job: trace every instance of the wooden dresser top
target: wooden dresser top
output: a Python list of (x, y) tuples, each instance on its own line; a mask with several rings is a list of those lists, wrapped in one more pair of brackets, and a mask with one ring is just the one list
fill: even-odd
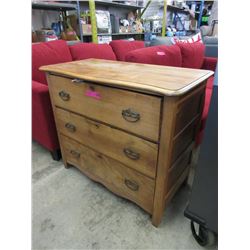
[(182, 95), (202, 82), (215, 73), (213, 71), (163, 66), (115, 61), (96, 59), (85, 59), (87, 60), (76, 61), (39, 67), (40, 70), (53, 73), (76, 78), (107, 85), (137, 90), (144, 92), (151, 92), (149, 93), (172, 96)]

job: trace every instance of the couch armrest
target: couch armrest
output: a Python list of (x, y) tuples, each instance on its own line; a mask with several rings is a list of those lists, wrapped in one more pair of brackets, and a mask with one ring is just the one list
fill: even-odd
[(216, 69), (218, 59), (214, 57), (204, 57), (202, 68), (203, 69), (215, 71)]
[(57, 135), (55, 123), (53, 113), (52, 107), (49, 94), (48, 86), (36, 81), (32, 81), (32, 138), (47, 148), (52, 151), (59, 148), (58, 138)]
[(40, 95), (47, 96), (45, 95), (49, 94), (48, 86), (45, 84), (32, 80), (32, 94), (36, 95)]

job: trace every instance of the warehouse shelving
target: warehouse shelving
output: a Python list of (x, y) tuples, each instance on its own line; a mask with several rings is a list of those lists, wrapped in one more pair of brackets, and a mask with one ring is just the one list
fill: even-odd
[(32, 2), (32, 9), (50, 10), (60, 11), (75, 10), (77, 9), (77, 5), (75, 4), (67, 3), (59, 2), (61, 3), (55, 2)]
[[(64, 1), (58, 2), (46, 2), (32, 1), (32, 9), (48, 10), (61, 11), (63, 12), (75, 10), (77, 14), (77, 17), (79, 25), (80, 40), (84, 42), (84, 37), (92, 37), (92, 42), (98, 42), (98, 36), (111, 36), (115, 37), (132, 36), (144, 35), (144, 33), (133, 32), (123, 33), (113, 33), (107, 34), (97, 33), (96, 20), (95, 11), (96, 7), (104, 6), (108, 8), (110, 7), (124, 10), (125, 8), (129, 11), (137, 11), (140, 18), (143, 14), (152, 1), (153, 0), (144, 1), (143, 5), (127, 4), (119, 2), (115, 2), (106, 0), (90, 0), (85, 2), (88, 5), (90, 11), (89, 15), (91, 19), (92, 33), (90, 34), (83, 34), (80, 19), (81, 5), (83, 2), (79, 1), (63, 2)], [(162, 5), (163, 9), (163, 13), (162, 24), (162, 36), (166, 36), (166, 29), (167, 25), (166, 20), (166, 15), (167, 11), (174, 13), (174, 19), (175, 23), (180, 21), (184, 31), (184, 26), (178, 14), (179, 13), (188, 15), (189, 11), (186, 10), (173, 5), (169, 5), (166, 0), (164, 0)], [(199, 17), (198, 22), (198, 27), (200, 26), (202, 10), (204, 6), (204, 0), (198, 1), (200, 5)], [(154, 34), (159, 34), (158, 32)]]
[[(47, 10), (58, 11), (65, 12), (65, 15), (67, 11), (75, 10), (77, 13), (77, 19), (80, 20), (80, 8), (79, 1), (74, 1), (74, 3), (66, 3), (62, 1), (60, 2), (50, 2), (52, 1), (47, 2), (33, 1), (32, 4), (32, 9)], [(79, 24), (80, 40), (83, 41), (83, 37), (82, 28), (80, 24), (80, 22), (78, 22)]]
[(118, 37), (137, 36), (135, 37), (142, 38), (144, 35), (144, 33), (135, 32), (117, 33), (109, 33), (111, 34), (103, 33), (97, 33), (96, 20), (95, 11), (96, 7), (104, 6), (108, 8), (110, 7), (124, 10), (125, 8), (129, 11), (136, 11), (140, 14), (142, 9), (146, 7), (142, 5), (128, 4), (119, 2), (115, 2), (106, 0), (91, 0), (83, 2), (81, 1), (62, 2), (64, 1), (58, 2), (51, 2), (53, 1), (48, 2), (32, 1), (32, 9), (49, 10), (60, 11), (64, 12), (74, 10), (77, 12), (77, 19), (80, 21), (81, 4), (87, 4), (90, 12), (89, 15), (91, 19), (91, 24), (92, 30), (91, 34), (83, 34), (81, 24), (78, 20), (79, 26), (80, 38), (83, 42), (85, 37), (89, 42), (91, 37), (91, 41), (97, 43), (98, 39), (98, 36), (109, 36)]
[(177, 12), (185, 14), (189, 14), (189, 11), (186, 10), (182, 8), (176, 7), (178, 6), (171, 5), (167, 5), (168, 10)]
[(139, 11), (145, 7), (142, 5), (127, 4), (123, 3), (116, 2), (104, 0), (89, 0), (88, 3), (89, 10), (89, 14), (91, 21), (91, 27), (92, 31), (91, 35), (89, 34), (85, 34), (82, 36), (87, 37), (92, 37), (92, 42), (96, 42), (96, 44), (98, 40), (98, 36), (103, 36), (107, 35), (115, 37), (118, 36), (129, 36), (127, 35), (134, 36), (143, 35), (143, 33), (133, 32), (119, 33), (115, 33), (105, 34), (97, 33), (96, 20), (96, 14), (95, 16), (96, 11), (96, 7), (99, 8), (100, 6), (104, 6), (108, 8), (111, 7), (124, 10), (125, 9), (129, 11), (138, 11), (139, 14), (141, 12)]
[(118, 7), (123, 7), (127, 9), (140, 9), (144, 8), (144, 6), (129, 4), (120, 3), (118, 2), (114, 2), (102, 0), (95, 0), (96, 5), (97, 4), (109, 6)]
[[(142, 35), (145, 33), (133, 32), (127, 32), (125, 33), (97, 33), (98, 36), (110, 36), (110, 35), (114, 36), (118, 36), (131, 35)], [(92, 36), (92, 34), (90, 33), (86, 34), (83, 34), (83, 36)]]

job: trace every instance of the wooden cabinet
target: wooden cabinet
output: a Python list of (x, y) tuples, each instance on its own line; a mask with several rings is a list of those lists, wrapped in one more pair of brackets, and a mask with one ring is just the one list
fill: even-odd
[(165, 207), (187, 176), (195, 137), (199, 128), (204, 102), (206, 79), (212, 75), (212, 71), (150, 65), (91, 59), (81, 61), (45, 66), (40, 69), (46, 71), (51, 99), (64, 163), (66, 167), (72, 165), (78, 168), (91, 179), (101, 183), (113, 192), (136, 203), (152, 215), (152, 222), (156, 227), (160, 223)]

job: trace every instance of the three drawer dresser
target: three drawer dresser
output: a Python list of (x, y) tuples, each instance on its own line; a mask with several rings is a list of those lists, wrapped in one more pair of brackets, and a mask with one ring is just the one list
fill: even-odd
[(49, 88), (63, 160), (65, 167), (75, 166), (91, 179), (101, 183), (111, 191), (134, 202), (152, 215), (152, 224), (158, 226), (161, 221), (165, 207), (188, 175), (194, 140), (199, 128), (204, 101), (206, 81), (213, 73), (212, 71), (170, 67), (94, 59), (84, 60), (46, 66), (41, 66), (41, 70), (46, 72)]

